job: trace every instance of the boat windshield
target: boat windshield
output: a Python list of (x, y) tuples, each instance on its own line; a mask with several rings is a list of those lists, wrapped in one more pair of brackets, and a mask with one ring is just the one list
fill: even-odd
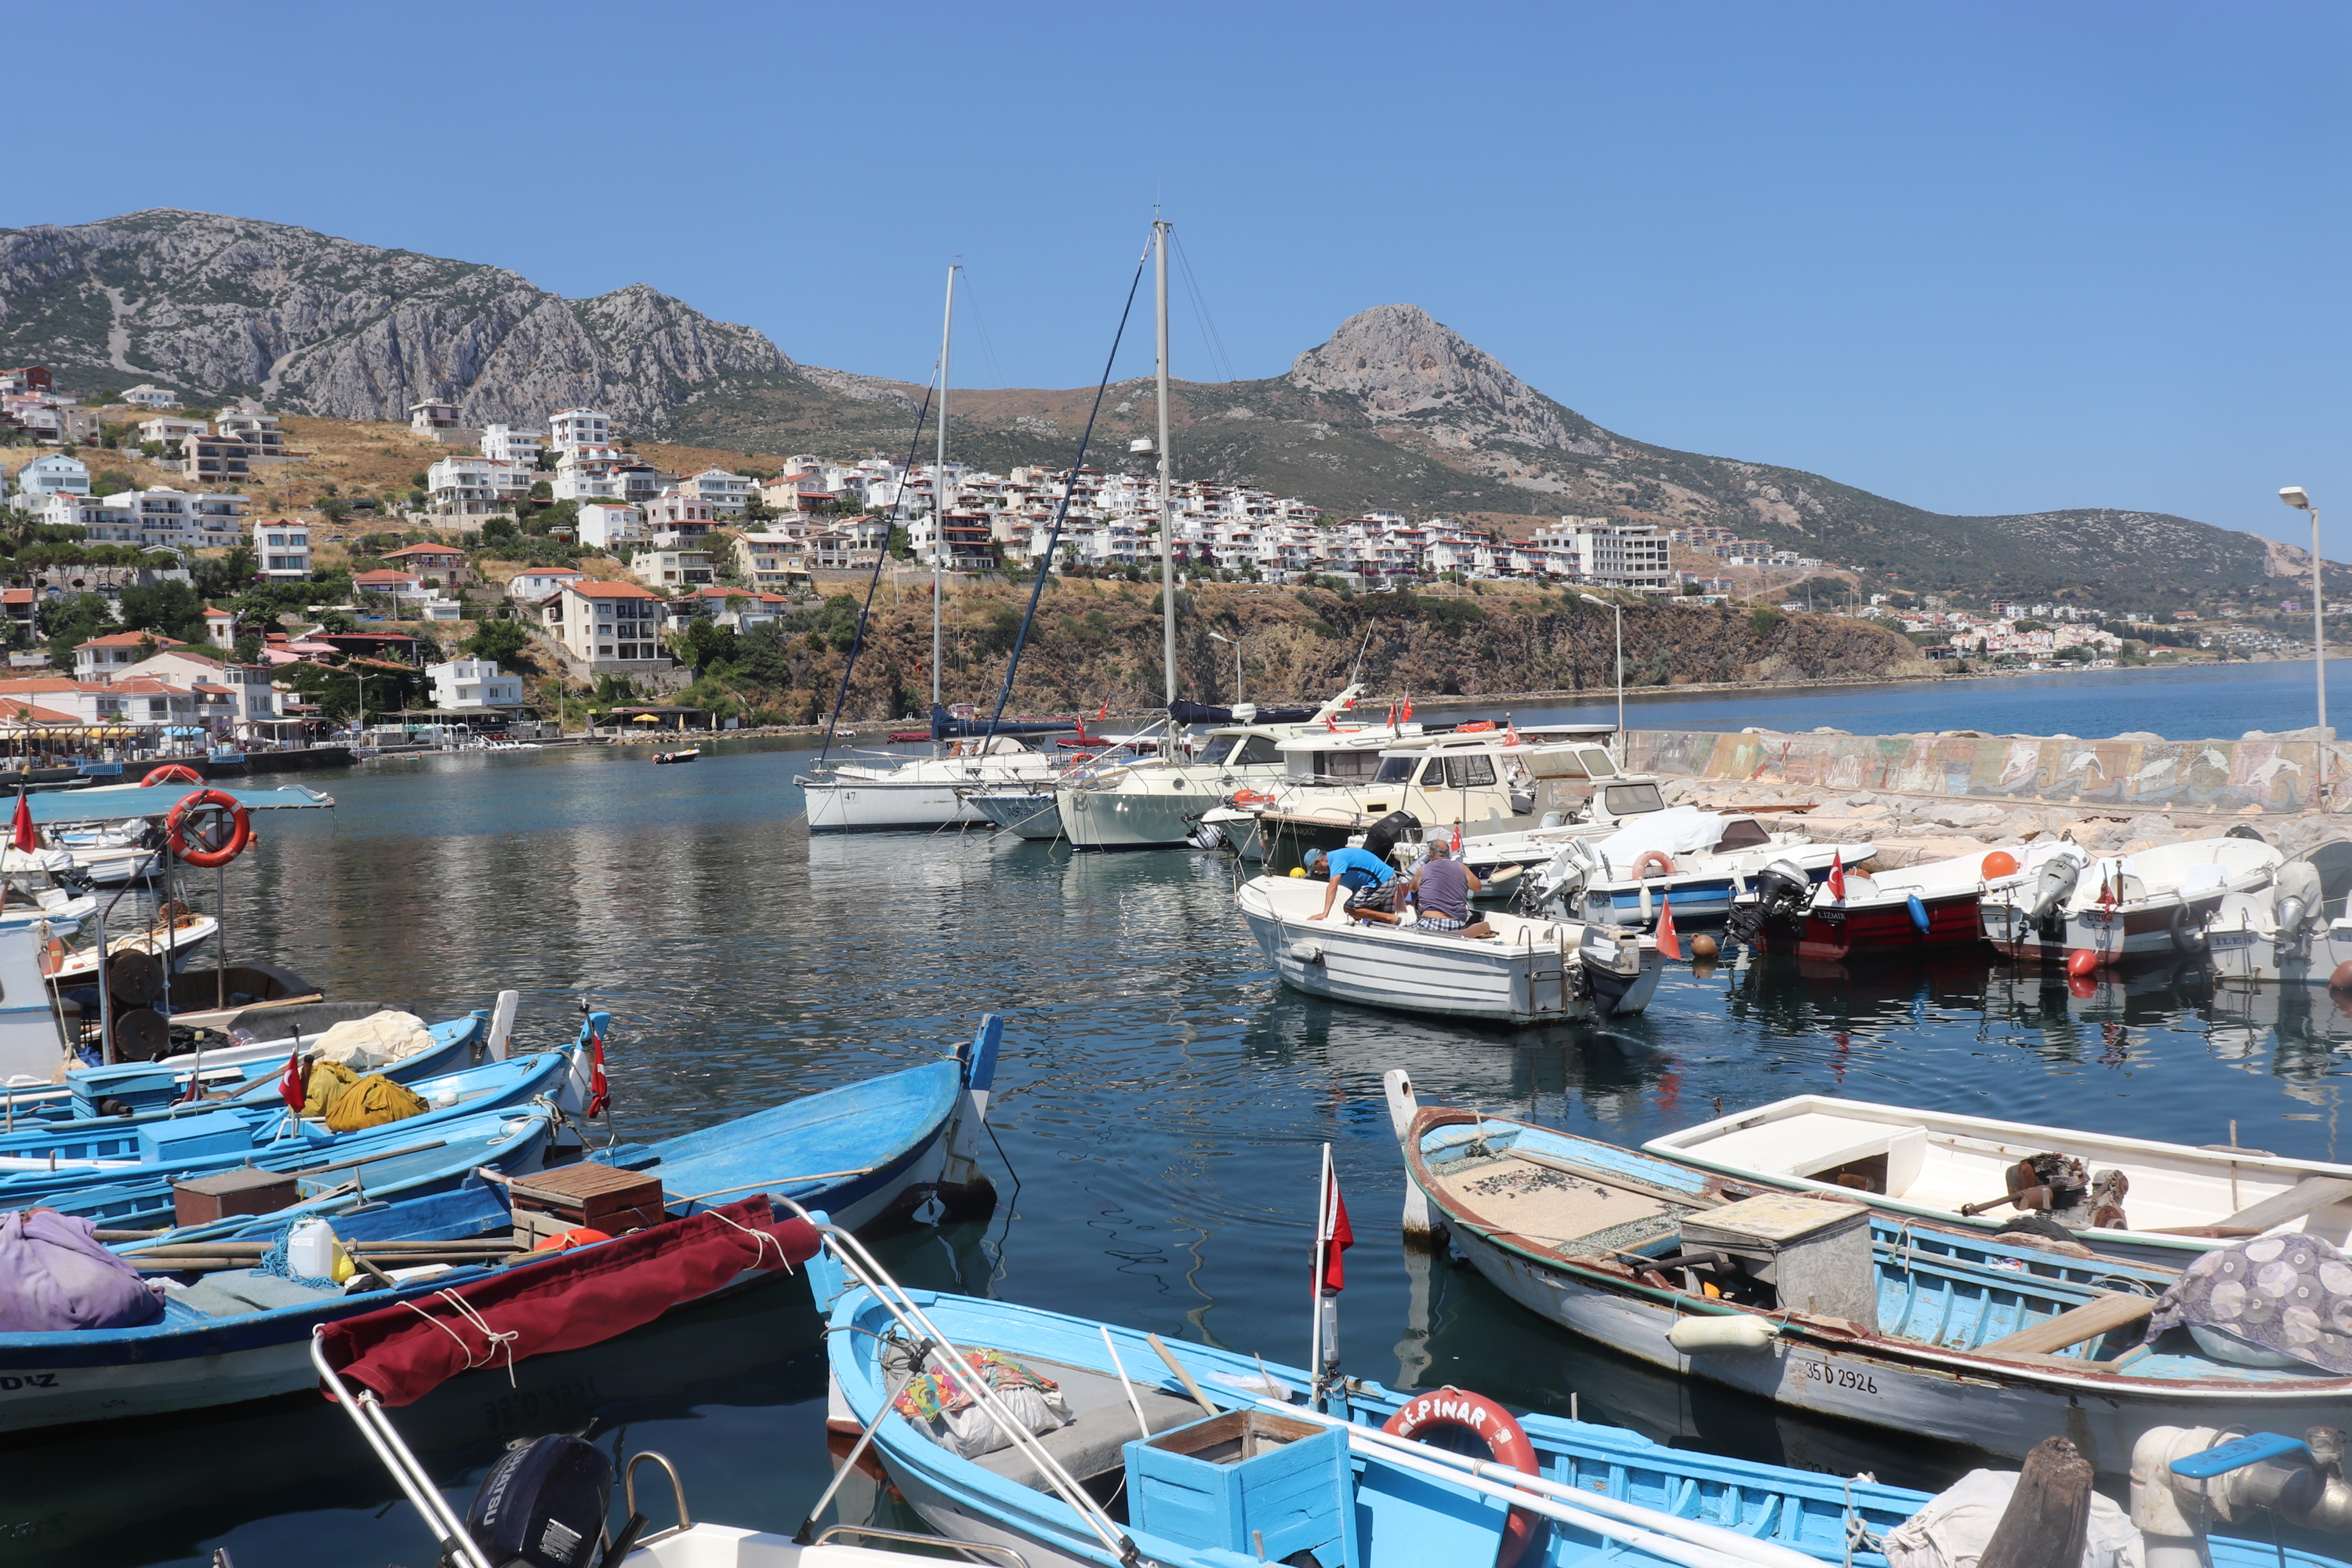
[(1597, 748), (1580, 748), (1577, 754), (1588, 776), (1597, 778), (1612, 776), (1616, 771), (1612, 761), (1606, 751)]
[(1274, 741), (1265, 736), (1243, 737), (1237, 742), (1228, 760), (1228, 765), (1270, 765), (1279, 763), (1282, 759)]
[(1608, 786), (1604, 795), (1604, 806), (1612, 816), (1622, 816), (1661, 811), (1664, 805), (1659, 787), (1654, 784), (1628, 784)]
[(1372, 782), (1377, 784), (1402, 784), (1409, 782), (1424, 757), (1422, 753), (1384, 754)]

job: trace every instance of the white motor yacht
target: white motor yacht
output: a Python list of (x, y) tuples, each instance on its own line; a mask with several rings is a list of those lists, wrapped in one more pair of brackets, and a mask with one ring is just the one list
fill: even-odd
[(821, 833), (859, 830), (928, 830), (957, 824), (990, 825), (958, 792), (977, 786), (1013, 784), (1050, 784), (1058, 768), (1057, 759), (1029, 748), (1012, 735), (946, 742), (942, 754), (895, 763), (830, 763), (817, 772), (796, 780), (805, 793), (809, 832)]
[(1335, 720), (1361, 693), (1360, 686), (1352, 685), (1309, 715), (1291, 723), (1257, 722), (1258, 711), (1248, 704), (1231, 710), (1234, 721), (1211, 729), (1198, 744), (1192, 760), (1147, 759), (1118, 765), (1081, 770), (1066, 776), (1057, 795), (1058, 831), (1076, 850), (1113, 850), (1218, 847), (1219, 840), (1200, 831), (1200, 817), (1241, 792), (1271, 792), (1286, 775), (1281, 742), (1304, 735), (1339, 733)]

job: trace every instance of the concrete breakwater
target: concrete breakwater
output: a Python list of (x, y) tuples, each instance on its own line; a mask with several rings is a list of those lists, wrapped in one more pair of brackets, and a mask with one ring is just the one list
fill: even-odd
[[(2172, 741), (2144, 733), (2101, 740), (1963, 732), (1864, 737), (1843, 733), (1634, 730), (1627, 735), (1627, 766), (1675, 778), (1797, 787), (1829, 794), (1857, 792), (2202, 815), (2294, 815), (2315, 809), (2320, 742), (2312, 730), (2287, 735), (2248, 734), (2238, 740)], [(2330, 743), (2328, 771), (2338, 801), (2352, 780), (2352, 747)]]

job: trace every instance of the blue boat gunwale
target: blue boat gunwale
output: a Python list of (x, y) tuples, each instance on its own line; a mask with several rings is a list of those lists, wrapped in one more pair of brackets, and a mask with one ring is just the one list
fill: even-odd
[[(1900, 1488), (1761, 1465), (1669, 1447), (1631, 1430), (1519, 1412), (1547, 1479), (1736, 1530), (1800, 1550), (1832, 1551), (1843, 1546), (1848, 1499), (1870, 1527), (1881, 1531), (1910, 1517), (1926, 1497)], [(1185, 1391), (1167, 1382), (1141, 1331), (1010, 1302), (911, 1289), (906, 1292), (961, 1347), (982, 1346), (1081, 1368), (1107, 1378), (1116, 1375), (1102, 1352), (1099, 1328), (1107, 1326), (1135, 1385), (1184, 1398)], [(919, 1456), (927, 1481), (981, 1498), (1002, 1513), (1017, 1513), (1061, 1530), (1082, 1552), (1099, 1552), (1099, 1544), (1061, 1499), (956, 1457), (894, 1412), (877, 1429), (877, 1445)], [(828, 1317), (829, 1356), (862, 1427), (884, 1393), (868, 1338), (896, 1326), (885, 1309), (860, 1285), (839, 1289), (839, 1267), (823, 1256), (812, 1264), (812, 1283)], [(1170, 1340), (1167, 1346), (1221, 1409), (1252, 1409), (1254, 1402), (1215, 1381), (1220, 1373), (1255, 1382), (1260, 1370), (1256, 1358), (1185, 1340)], [(1376, 1426), (1428, 1389), (1395, 1392), (1375, 1382), (1348, 1380), (1351, 1419)], [(1305, 1373), (1270, 1363), (1265, 1370), (1296, 1386), (1305, 1386)], [(1637, 1471), (1655, 1473), (1654, 1498), (1634, 1481)], [(1017, 1339), (994, 1331), (992, 1319), (1024, 1331)], [(1756, 1486), (1759, 1470), (1772, 1478), (1769, 1490)], [(1358, 1457), (1352, 1468), (1361, 1477), (1367, 1462)], [(827, 1280), (837, 1291), (826, 1308)]]
[[(1738, 1179), (1525, 1121), (1442, 1107), (1424, 1107), (1416, 1115), (1403, 1140), (1412, 1179), (1446, 1222), (1534, 1267), (1601, 1293), (1639, 1300), (1685, 1316), (1760, 1317), (1780, 1325), (1780, 1344), (1870, 1358), (1895, 1370), (1931, 1365), (2049, 1384), (2063, 1389), (2221, 1403), (2269, 1395), (2317, 1404), (2352, 1394), (2352, 1378), (2294, 1371), (2231, 1367), (2200, 1376), (2181, 1368), (2218, 1364), (2195, 1358), (2153, 1354), (2119, 1368), (2077, 1354), (2032, 1357), (1985, 1353), (1972, 1346), (1948, 1346), (1776, 1309), (1770, 1310), (1645, 1284), (1629, 1265), (1573, 1253), (1501, 1228), (1421, 1179), (1433, 1168), (1429, 1153), (1458, 1149), (1504, 1132), (1559, 1147), (1557, 1157), (1587, 1164), (1601, 1175), (1622, 1175), (1671, 1197), (1677, 1190), (1702, 1205), (1746, 1188)], [(2029, 1283), (2050, 1297), (2078, 1305), (2091, 1299), (2092, 1282), (2065, 1278), (2069, 1272), (2147, 1284), (2170, 1280), (2177, 1270), (2104, 1257), (2079, 1258), (1863, 1209), (1870, 1214), (1875, 1253), (1882, 1258), (1906, 1241), (1927, 1272), (1974, 1276), (1969, 1282), (2014, 1290)], [(1963, 1251), (2015, 1261), (2016, 1270), (1989, 1267), (1960, 1255)], [(1654, 1256), (1666, 1249), (1674, 1238), (1659, 1237), (1645, 1246)]]

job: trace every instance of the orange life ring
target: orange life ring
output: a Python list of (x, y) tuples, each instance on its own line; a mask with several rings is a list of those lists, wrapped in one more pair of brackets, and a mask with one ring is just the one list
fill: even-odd
[(141, 781), (141, 787), (152, 786), (163, 784), (182, 782), (201, 784), (205, 782), (203, 774), (190, 766), (177, 763), (157, 766), (147, 773)]
[(1263, 804), (1272, 804), (1276, 797), (1270, 793), (1263, 794), (1246, 788), (1234, 792), (1231, 799), (1234, 805), (1238, 808), (1244, 808)]
[[(1532, 1476), (1539, 1473), (1535, 1452), (1522, 1427), (1500, 1405), (1482, 1395), (1448, 1386), (1411, 1399), (1382, 1426), (1385, 1433), (1422, 1442), (1432, 1430), (1452, 1430), (1475, 1438), (1486, 1445), (1496, 1462)], [(1532, 1542), (1537, 1531), (1537, 1516), (1515, 1506), (1510, 1511), (1493, 1568), (1512, 1568)]]
[(1460, 724), (1454, 732), (1460, 733), (1492, 731), (1498, 727), (1493, 721), (1481, 721)]
[(1656, 875), (1669, 877), (1676, 873), (1672, 858), (1663, 851), (1653, 849), (1644, 852), (1634, 860), (1633, 875), (1636, 880), (1648, 880), (1650, 874), (1647, 868), (1654, 861), (1658, 868)]
[[(229, 795), (217, 790), (204, 789), (190, 794), (174, 805), (166, 819), (165, 829), (168, 845), (173, 856), (189, 865), (206, 869), (227, 865), (247, 848), (253, 837), (247, 809)], [(194, 808), (207, 805), (230, 811), (233, 824), (230, 840), (220, 848), (189, 847), (186, 819)]]

